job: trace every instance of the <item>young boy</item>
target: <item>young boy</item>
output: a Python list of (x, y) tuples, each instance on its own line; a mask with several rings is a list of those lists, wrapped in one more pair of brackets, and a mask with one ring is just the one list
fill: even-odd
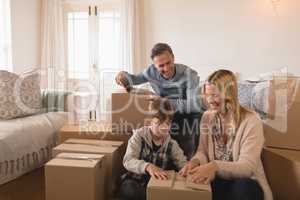
[(150, 177), (154, 177), (158, 179), (168, 179), (167, 174), (164, 170), (179, 170), (183, 167), (187, 160), (177, 142), (171, 138), (169, 132), (173, 114), (173, 110), (170, 102), (164, 98), (159, 100), (153, 100), (150, 104), (151, 122), (150, 126), (146, 126), (134, 131), (134, 132), (128, 143), (127, 149), (123, 161), (124, 166), (128, 171), (123, 178), (120, 190), (120, 196), (122, 200), (146, 200), (146, 188)]

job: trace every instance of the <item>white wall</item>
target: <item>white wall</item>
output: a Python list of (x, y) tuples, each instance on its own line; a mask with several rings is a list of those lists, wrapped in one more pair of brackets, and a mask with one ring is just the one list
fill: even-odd
[(41, 24), (41, 14), (40, 16), (41, 8), (41, 4), (42, 0), (11, 0), (11, 5), (12, 37), (12, 52), (13, 68), (14, 72), (19, 73), (31, 68), (40, 66), (40, 58)]
[[(270, 0), (155, 0), (141, 0), (142, 4), (141, 11), (144, 17), (142, 26), (144, 34), (142, 37), (144, 42), (142, 51), (144, 67), (151, 62), (149, 58), (151, 47), (158, 42), (168, 42), (173, 48), (177, 62), (186, 64), (196, 69), (204, 79), (211, 71), (220, 67), (225, 67), (241, 73), (243, 78), (287, 67), (289, 71), (300, 75), (300, 61), (299, 57), (300, 47), (300, 0), (277, 0), (277, 15)], [(12, 0), (12, 29), (13, 63), (14, 70), (18, 73), (30, 68), (40, 65), (41, 11), (41, 0)]]
[(177, 62), (186, 64), (196, 69), (200, 74), (201, 78), (205, 78), (210, 72), (219, 67), (225, 67), (234, 71), (240, 72), (243, 78), (278, 69), (285, 67), (290, 71), (300, 75), (300, 58), (299, 54), (300, 50), (300, 0), (277, 0), (276, 13), (272, 4), (272, 0), (174, 0), (143, 0), (144, 19), (143, 24), (145, 33), (144, 38), (145, 43), (144, 52), (144, 64), (148, 64), (152, 61), (149, 58), (151, 47), (158, 42), (168, 42), (173, 48)]

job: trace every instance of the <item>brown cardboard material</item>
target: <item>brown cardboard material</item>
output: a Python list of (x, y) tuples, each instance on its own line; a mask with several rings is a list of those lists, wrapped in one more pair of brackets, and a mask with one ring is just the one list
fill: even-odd
[(106, 175), (107, 184), (105, 187), (105, 191), (107, 192), (106, 197), (112, 197), (116, 191), (120, 176), (123, 170), (121, 167), (122, 165), (122, 160), (120, 154), (121, 149), (124, 142), (94, 140), (72, 139), (66, 141), (66, 143), (61, 144), (54, 148), (52, 152), (54, 156), (58, 155), (60, 153), (67, 152), (74, 153), (101, 154), (105, 155), (106, 159)]
[(188, 199), (191, 200), (211, 200), (212, 196), (211, 189), (209, 185), (203, 185), (202, 187), (200, 183), (199, 185), (201, 186), (194, 186), (199, 184), (193, 184), (187, 183), (187, 179), (178, 175), (178, 174), (173, 171), (169, 171), (168, 174), (169, 179), (167, 180), (158, 180), (154, 178), (151, 178), (147, 186), (147, 200), (169, 199), (176, 200)]
[(111, 147), (116, 147), (117, 149), (116, 155), (117, 157), (115, 161), (114, 165), (116, 168), (116, 170), (114, 170), (118, 173), (118, 177), (120, 177), (123, 173), (127, 172), (126, 171), (122, 163), (123, 159), (126, 149), (124, 142), (120, 141), (99, 140), (87, 139), (76, 139), (72, 138), (65, 141), (65, 144), (82, 144), (99, 146), (106, 147), (104, 146)]
[(287, 200), (285, 199), (294, 200), (300, 200), (300, 151), (289, 150), (272, 148), (265, 148), (263, 151), (263, 160), (265, 172), (269, 183), (272, 190), (273, 194), (275, 200)]
[(48, 162), (45, 166), (45, 184), (46, 200), (64, 200), (68, 199), (77, 200), (105, 200), (104, 194), (105, 160), (104, 155), (96, 154), (78, 154), (62, 153), (52, 160)]
[(122, 141), (126, 143), (131, 135), (131, 132), (119, 132), (119, 126), (115, 125), (116, 126), (112, 126), (112, 123), (108, 121), (94, 122), (91, 121), (86, 123), (79, 125), (81, 124), (67, 124), (62, 127), (59, 132), (59, 144), (63, 143), (65, 141), (70, 138), (87, 139), (109, 140), (114, 141)]
[[(286, 106), (288, 107), (287, 111), (281, 113), (277, 113), (277, 115), (273, 119), (269, 119), (264, 122), (264, 131), (266, 142), (266, 146), (271, 147), (281, 148), (295, 150), (300, 150), (300, 133), (299, 125), (300, 109), (300, 83), (298, 78), (287, 78), (280, 83), (276, 84), (271, 90), (271, 91), (279, 91), (280, 87), (286, 88), (284, 89), (281, 96), (277, 94), (277, 98), (274, 94), (272, 99), (277, 102), (275, 107), (282, 109)], [(282, 101), (285, 103), (280, 103), (280, 99), (282, 96), (286, 98)]]
[(141, 127), (144, 126), (145, 122), (148, 118), (148, 112), (149, 100), (150, 96), (148, 95), (142, 95), (130, 93), (127, 93), (123, 91), (119, 92), (114, 92), (113, 91), (111, 100), (112, 110), (112, 123), (120, 126), (119, 132), (130, 131)]

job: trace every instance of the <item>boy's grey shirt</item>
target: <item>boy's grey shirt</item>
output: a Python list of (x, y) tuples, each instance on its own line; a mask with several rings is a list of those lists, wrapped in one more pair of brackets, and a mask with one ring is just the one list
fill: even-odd
[[(142, 150), (141, 148), (142, 144), (142, 139), (148, 143), (148, 145), (152, 146), (152, 135), (150, 131), (150, 127), (145, 126), (139, 129), (133, 131), (133, 134), (129, 140), (128, 143), (127, 149), (123, 160), (123, 164), (126, 169), (130, 172), (132, 172), (138, 174), (144, 174), (146, 173), (145, 169), (148, 164), (150, 164), (139, 158)], [(164, 147), (170, 143), (172, 143), (172, 147), (171, 156), (173, 158), (173, 162), (175, 166), (179, 169), (180, 169), (186, 164), (187, 160), (187, 159), (184, 155), (183, 150), (181, 149), (176, 141), (172, 139), (170, 135), (168, 135), (161, 147), (162, 148)]]
[(162, 97), (167, 97), (171, 102), (175, 110), (183, 113), (196, 113), (201, 112), (201, 105), (200, 90), (199, 83), (200, 79), (196, 71), (185, 65), (174, 63), (175, 69), (175, 74), (173, 78), (168, 80), (163, 77), (153, 64), (151, 65), (141, 73), (136, 75), (127, 73), (128, 76), (132, 85), (138, 85), (144, 83), (149, 82), (156, 94)]

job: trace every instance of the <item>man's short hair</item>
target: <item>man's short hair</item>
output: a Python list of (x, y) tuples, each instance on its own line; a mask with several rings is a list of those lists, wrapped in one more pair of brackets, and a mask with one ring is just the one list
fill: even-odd
[(155, 56), (156, 56), (160, 55), (166, 51), (167, 51), (173, 56), (174, 56), (173, 52), (171, 48), (168, 44), (164, 43), (158, 43), (155, 45), (154, 46), (151, 51), (151, 59), (153, 60)]

